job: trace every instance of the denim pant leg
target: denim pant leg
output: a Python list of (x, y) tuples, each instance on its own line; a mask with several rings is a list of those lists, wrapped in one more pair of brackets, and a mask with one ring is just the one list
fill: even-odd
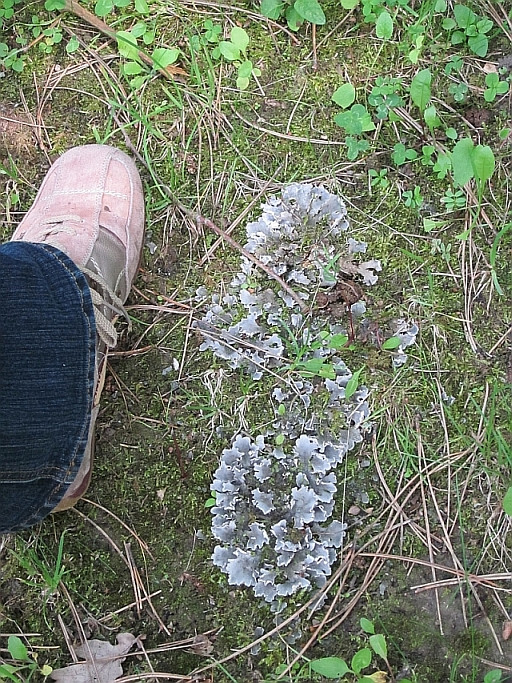
[(93, 397), (96, 335), (93, 307), (89, 288), (85, 276), (66, 254), (49, 245), (13, 241), (0, 246), (0, 534), (16, 531), (38, 523), (59, 503), (80, 468), (87, 442)]

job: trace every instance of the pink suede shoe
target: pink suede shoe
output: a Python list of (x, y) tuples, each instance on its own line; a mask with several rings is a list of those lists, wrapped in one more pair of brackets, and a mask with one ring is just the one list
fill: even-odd
[(94, 307), (97, 332), (97, 341), (94, 396), (88, 442), (80, 470), (55, 511), (70, 508), (85, 493), (91, 478), (94, 443), (94, 427), (99, 408), (99, 400), (104, 382), (107, 352), (117, 344), (117, 335), (113, 323), (118, 314), (128, 317), (123, 307), (127, 298), (141, 258), (144, 229), (144, 201), (141, 181), (134, 162), (121, 150), (103, 145), (89, 145), (70, 149), (58, 159), (48, 172), (33, 204), (13, 235), (12, 240), (49, 244), (66, 253), (86, 275), (91, 291)]

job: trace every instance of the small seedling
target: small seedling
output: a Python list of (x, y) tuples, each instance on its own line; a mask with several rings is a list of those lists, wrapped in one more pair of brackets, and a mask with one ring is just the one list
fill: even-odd
[(467, 6), (459, 4), (454, 6), (454, 18), (448, 17), (443, 20), (442, 25), (444, 29), (451, 32), (450, 40), (452, 45), (460, 45), (467, 41), (468, 46), (472, 52), (482, 58), (487, 55), (488, 47), (488, 39), (487, 34), (492, 30), (494, 23), (489, 19), (480, 17)]
[(214, 507), (216, 504), (216, 491), (212, 489), (210, 492), (210, 496), (205, 502), (205, 507), (208, 508)]
[(407, 148), (403, 143), (396, 143), (393, 148), (393, 151), (391, 156), (393, 161), (395, 165), (399, 166), (404, 164), (417, 158), (418, 154), (416, 150), (411, 148)]
[[(391, 671), (388, 660), (387, 643), (384, 635), (375, 633), (375, 628), (373, 622), (363, 618), (360, 622), (361, 627), (368, 639), (368, 646), (360, 649), (354, 654), (350, 661), (350, 667), (345, 659), (337, 657), (325, 657), (313, 660), (307, 665), (310, 674), (315, 673), (329, 679), (341, 679), (355, 683), (363, 683), (373, 681), (386, 681), (388, 677), (386, 672), (376, 670), (371, 674), (366, 674), (362, 672), (371, 665), (375, 655), (386, 663), (387, 670)], [(401, 679), (405, 683), (411, 683), (406, 679)]]
[(404, 203), (406, 207), (414, 209), (418, 209), (422, 206), (423, 202), (423, 197), (421, 194), (421, 189), (419, 186), (415, 186), (413, 190), (404, 191), (403, 196)]
[(466, 100), (469, 89), (468, 85), (462, 81), (457, 83), (452, 83), (449, 87), (448, 91), (452, 96), (455, 101), (460, 103)]
[(368, 98), (368, 103), (376, 109), (375, 116), (380, 120), (386, 120), (394, 108), (404, 106), (404, 101), (400, 94), (402, 89), (402, 79), (398, 78), (382, 77), (378, 77), (375, 84)]
[(460, 189), (453, 191), (449, 188), (441, 199), (441, 201), (445, 206), (448, 211), (454, 211), (465, 208), (467, 200), (464, 192)]
[(472, 179), (476, 182), (479, 192), (483, 190), (484, 183), (490, 179), (494, 173), (495, 163), (495, 158), (490, 146), (479, 145), (475, 146), (473, 141), (469, 138), (462, 138), (454, 146), (451, 156), (454, 182), (461, 187)]
[(234, 26), (231, 31), (229, 40), (219, 40), (220, 36), (219, 26), (210, 21), (205, 23), (206, 31), (204, 35), (207, 42), (216, 46), (211, 51), (212, 58), (217, 60), (223, 58), (229, 62), (233, 62), (237, 69), (237, 87), (241, 90), (245, 90), (249, 85), (251, 77), (258, 78), (261, 74), (261, 70), (253, 65), (252, 61), (247, 58), (246, 53), (250, 40), (246, 31), (240, 27)]
[(375, 129), (375, 125), (372, 120), (371, 116), (364, 105), (358, 104), (353, 104), (349, 110), (337, 114), (334, 119), (337, 125), (344, 129), (349, 135), (359, 135), (365, 132), (371, 131)]
[(369, 174), (371, 187), (385, 189), (389, 186), (390, 182), (387, 176), (389, 170), (385, 168), (378, 171), (374, 169), (369, 169)]
[(485, 79), (485, 83), (487, 87), (484, 91), (484, 99), (488, 102), (493, 102), (498, 95), (507, 93), (509, 89), (509, 82), (500, 80), (500, 77), (498, 73), (493, 72), (486, 75)]

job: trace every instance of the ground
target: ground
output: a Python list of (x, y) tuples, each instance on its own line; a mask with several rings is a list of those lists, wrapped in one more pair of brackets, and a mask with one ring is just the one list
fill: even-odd
[[(91, 637), (111, 641), (122, 631), (140, 637), (139, 649), (123, 663), (125, 680), (239, 681), (324, 680), (305, 664), (326, 657), (350, 658), (370, 641), (359, 620), (368, 618), (387, 641), (387, 662), (375, 653), (364, 674), (386, 670), (388, 679), (424, 682), (508, 680), (512, 672), (509, 508), (504, 503), (512, 464), (510, 394), (512, 384), (509, 157), (511, 140), (509, 83), (511, 20), (506, 3), (370, 0), (322, 3), (327, 22), (290, 31), (284, 18), (266, 19), (255, 2), (234, 6), (199, 1), (132, 3), (80, 3), (78, 12), (60, 11), (58, 2), (15, 3), (0, 0), (0, 126), (1, 238), (6, 241), (29, 206), (50, 163), (72, 145), (98, 142), (117, 145), (136, 157), (145, 187), (147, 223), (143, 261), (128, 304), (131, 326), (119, 321), (120, 343), (112, 354), (97, 427), (94, 478), (86, 498), (74, 510), (50, 517), (37, 528), (0, 539), (0, 657), (13, 666), (23, 665), (7, 648), (7, 635), (19, 634), (40, 667), (71, 664), (70, 648)], [(346, 201), (351, 237), (368, 242), (368, 255), (383, 264), (377, 284), (364, 288), (366, 320), (355, 320), (355, 340), (339, 353), (369, 391), (365, 437), (338, 466), (335, 517), (349, 524), (319, 610), (301, 609), (316, 593), (296, 593), (278, 616), (245, 586), (232, 586), (212, 560), (210, 489), (221, 454), (236, 433), (254, 437), (269, 428), (272, 389), (297, 375), (296, 365), (256, 380), (200, 347), (204, 340), (194, 324), (206, 311), (195, 290), (224, 291), (240, 268), (241, 252), (217, 234), (227, 231), (240, 246), (247, 241), (245, 225), (261, 215), (261, 204), (293, 182), (320, 184)], [(492, 152), (494, 171), (466, 158), (471, 177), (460, 183), (455, 161), (442, 173), (443, 155), (464, 137)], [(237, 85), (237, 62), (214, 53), (220, 38), (228, 40), (235, 25), (248, 34), (247, 58), (262, 72)], [(392, 367), (393, 349), (381, 348), (399, 318), (420, 329), (403, 366)], [(333, 102), (332, 95), (342, 84), (351, 84), (374, 125), (363, 131), (355, 109), (352, 122), (337, 125), (333, 118), (352, 109), (352, 100)], [(471, 25), (490, 41), (484, 56), (471, 49), (471, 29), (451, 24), (460, 7), (472, 8), (478, 16)], [(126, 47), (98, 31), (98, 19), (117, 31), (133, 30), (153, 69)], [(159, 70), (150, 57), (156, 47), (180, 49), (177, 60)], [(390, 78), (401, 79), (387, 113), (377, 109)], [(41, 669), (11, 673), (15, 680), (43, 680)], [(492, 97), (489, 73), (497, 73), (501, 90)], [(418, 96), (418, 73), (432, 78)], [(385, 11), (394, 24), (390, 35), (379, 16)], [(492, 29), (475, 24), (485, 18), (492, 20)], [(339, 324), (349, 328), (345, 311)], [(339, 680), (359, 680), (354, 673)]]

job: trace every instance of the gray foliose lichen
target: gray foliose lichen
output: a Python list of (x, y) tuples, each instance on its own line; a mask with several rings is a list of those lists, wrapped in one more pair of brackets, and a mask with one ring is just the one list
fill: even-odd
[[(381, 266), (378, 260), (364, 260), (367, 244), (345, 236), (349, 226), (344, 202), (321, 186), (294, 183), (283, 190), (281, 197), (272, 197), (263, 206), (262, 217), (248, 225), (245, 249), (283, 278), (311, 308), (311, 314), (305, 316), (291, 296), (281, 290), (248, 259), (242, 258), (240, 270), (223, 293), (211, 294), (201, 287), (195, 296), (206, 312), (196, 324), (204, 339), (199, 349), (211, 351), (232, 369), (241, 368), (256, 381), (269, 371), (279, 380), (268, 399), (270, 417), (265, 433), (254, 435), (234, 434), (230, 447), (223, 450), (212, 484), (217, 503), (212, 509), (212, 532), (218, 543), (213, 554), (213, 563), (226, 573), (230, 584), (247, 586), (278, 610), (286, 597), (298, 591), (324, 585), (343, 540), (346, 524), (332, 518), (337, 484), (336, 470), (349, 450), (362, 440), (369, 418), (368, 389), (357, 385), (357, 379), (340, 356), (347, 339), (346, 322), (315, 310), (315, 296), (334, 287), (340, 267), (357, 276), (365, 285), (376, 283)], [(404, 335), (400, 351), (413, 340), (416, 330), (403, 325), (400, 333)], [(363, 300), (351, 306), (353, 317), (365, 315)]]

